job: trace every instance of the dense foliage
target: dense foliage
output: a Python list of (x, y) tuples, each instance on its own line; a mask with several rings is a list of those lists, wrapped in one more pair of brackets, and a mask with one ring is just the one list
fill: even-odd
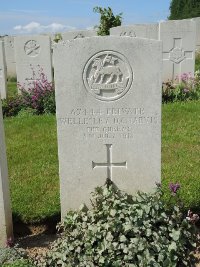
[(8, 247), (0, 249), (0, 266), (3, 267), (32, 267), (32, 265), (28, 259), (27, 254), (24, 250), (20, 249), (17, 247), (9, 247), (8, 245)]
[(188, 18), (199, 17), (200, 15), (200, 0), (172, 0), (170, 6), (170, 14), (169, 19), (172, 20), (186, 19)]
[(200, 71), (196, 71), (194, 77), (189, 73), (184, 73), (173, 82), (174, 81), (169, 81), (165, 83), (163, 83), (162, 94), (162, 102), (164, 103), (180, 101), (195, 100), (199, 100), (200, 98)]
[(92, 10), (95, 12), (100, 14), (100, 23), (98, 27), (98, 31), (97, 34), (102, 36), (107, 35), (109, 35), (110, 31), (110, 28), (118, 26), (121, 26), (122, 18), (122, 13), (119, 14), (115, 16), (113, 13), (112, 9), (110, 7), (106, 8), (96, 7)]
[[(52, 82), (49, 82), (42, 68), (41, 69), (39, 66), (38, 73), (32, 68), (32, 77), (33, 81), (30, 85), (28, 89), (26, 89), (24, 84), (18, 84), (18, 90), (20, 91), (20, 95), (18, 95), (3, 101), (2, 105), (4, 117), (15, 116), (19, 114), (19, 112), (25, 112), (39, 115), (40, 114), (44, 114), (55, 113), (56, 108), (55, 101), (55, 91)], [(40, 77), (37, 80), (36, 77)]]
[[(70, 211), (59, 226), (59, 230), (63, 231), (61, 237), (52, 244), (51, 249), (47, 256), (37, 263), (38, 266), (54, 267), (58, 266), (103, 267), (109, 267), (126, 266), (137, 267), (141, 266), (145, 267), (194, 266), (190, 265), (193, 259), (190, 254), (196, 245), (196, 235), (194, 225), (184, 217), (179, 206), (175, 204), (167, 207), (162, 198), (163, 193), (160, 186), (155, 193), (148, 194), (139, 192), (136, 196), (130, 196), (116, 189), (114, 185), (109, 182), (106, 186), (97, 188), (91, 200), (92, 205), (92, 209), (88, 210), (84, 205), (77, 211)], [(170, 184), (170, 189), (173, 197), (176, 197), (177, 190), (181, 187), (177, 184)]]

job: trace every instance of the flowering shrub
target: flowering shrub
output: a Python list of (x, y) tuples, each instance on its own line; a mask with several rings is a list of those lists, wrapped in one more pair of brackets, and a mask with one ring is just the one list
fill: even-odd
[(162, 94), (162, 99), (163, 103), (179, 101), (190, 100), (196, 100), (200, 99), (200, 71), (196, 71), (194, 77), (189, 73), (183, 73), (180, 77), (176, 77), (176, 78), (175, 82), (171, 81), (170, 81), (163, 83)]
[[(173, 205), (173, 209), (168, 209), (162, 199), (163, 194), (162, 187), (159, 186), (156, 192), (149, 194), (139, 192), (136, 196), (130, 196), (116, 189), (110, 181), (103, 187), (97, 188), (93, 194), (91, 199), (92, 209), (88, 210), (83, 204), (78, 211), (69, 211), (63, 221), (58, 228), (62, 232), (61, 237), (52, 244), (50, 252), (48, 252), (45, 258), (37, 259), (37, 266), (53, 267), (60, 266), (80, 266), (84, 267), (89, 266), (109, 267), (125, 266), (146, 267), (195, 266), (190, 252), (195, 248), (197, 236), (195, 232), (194, 224), (185, 218), (178, 205)], [(171, 184), (170, 189), (175, 198), (179, 186)]]
[(43, 71), (43, 69), (38, 66), (39, 68), (38, 72), (36, 73), (34, 69), (32, 67), (32, 78), (33, 80), (28, 89), (28, 90), (23, 87), (25, 86), (18, 83), (18, 88), (21, 92), (22, 98), (25, 106), (31, 108), (35, 110), (35, 114), (51, 113), (55, 113), (55, 91), (52, 82), (48, 81), (46, 76)]
[(17, 96), (7, 99), (3, 100), (2, 103), (3, 116), (5, 117), (16, 116), (22, 109), (26, 108), (22, 97), (17, 95)]
[(42, 69), (38, 64), (38, 68), (37, 73), (32, 67), (32, 80), (33, 80), (30, 84), (28, 89), (25, 89), (25, 84), (18, 84), (18, 88), (21, 94), (3, 101), (2, 103), (3, 113), (4, 117), (15, 116), (22, 112), (23, 114), (27, 111), (29, 115), (30, 113), (40, 115), (38, 114), (50, 113), (54, 114), (56, 110), (55, 101), (55, 92), (53, 84), (47, 80), (47, 78)]

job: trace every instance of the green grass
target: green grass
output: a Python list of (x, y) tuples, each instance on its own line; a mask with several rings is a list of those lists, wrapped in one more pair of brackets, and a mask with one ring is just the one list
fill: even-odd
[(200, 70), (200, 56), (199, 52), (196, 56), (195, 61), (195, 71)]
[(162, 182), (167, 192), (169, 183), (170, 182), (179, 182), (181, 186), (180, 196), (184, 201), (187, 208), (192, 207), (200, 210), (200, 102), (190, 102), (186, 103), (182, 102), (183, 103), (176, 103), (163, 105), (162, 134)]
[(8, 164), (11, 188), (12, 206), (15, 220), (21, 220), (25, 222), (34, 221), (40, 221), (56, 215), (60, 211), (59, 198), (58, 166), (56, 132), (56, 125), (55, 116), (37, 116), (9, 118), (5, 120), (6, 140), (7, 146)]
[[(60, 212), (59, 195), (58, 161), (57, 154), (56, 125), (55, 116), (51, 115), (45, 115), (41, 116), (19, 117), (5, 119), (5, 126), (7, 147), (9, 174), (11, 182), (11, 191), (13, 210), (16, 219), (19, 219), (25, 222), (34, 222), (43, 220), (52, 217)], [(168, 187), (169, 182), (179, 182), (181, 185), (181, 195), (188, 207), (196, 208), (200, 208), (200, 110), (200, 102), (193, 102), (184, 103), (176, 103), (163, 105), (162, 118), (162, 180), (165, 190), (169, 192)]]
[(7, 82), (8, 92), (8, 98), (15, 96), (17, 93), (17, 83), (15, 82)]

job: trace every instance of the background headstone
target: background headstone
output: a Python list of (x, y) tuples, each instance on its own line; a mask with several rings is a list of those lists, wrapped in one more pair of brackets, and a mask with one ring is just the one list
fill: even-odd
[(8, 175), (7, 162), (6, 155), (5, 140), (3, 122), (2, 110), (1, 101), (0, 102), (0, 247), (5, 247), (7, 239), (12, 238), (13, 238), (12, 216), (10, 199), (9, 188)]
[(1, 99), (6, 99), (7, 95), (7, 78), (6, 71), (5, 56), (4, 45), (3, 41), (0, 41), (0, 91)]
[(80, 31), (75, 30), (77, 31), (73, 31), (65, 32), (61, 33), (62, 39), (62, 40), (66, 41), (64, 40), (70, 40), (75, 39), (88, 37), (97, 36), (97, 31), (95, 30), (78, 30)]
[(162, 46), (160, 41), (127, 37), (107, 36), (109, 37), (96, 37), (73, 40), (59, 43), (54, 50), (55, 78), (57, 114), (58, 143), (60, 172), (61, 204), (62, 216), (69, 209), (78, 208), (81, 203), (89, 204), (90, 193), (98, 186), (104, 184), (107, 178), (112, 180), (118, 188), (129, 193), (134, 193), (138, 190), (151, 191), (155, 186), (155, 182), (160, 182), (161, 162), (161, 64)]
[(5, 54), (7, 70), (7, 75), (11, 77), (16, 77), (16, 63), (15, 58), (14, 41), (14, 37), (12, 36), (6, 36), (3, 38), (4, 40)]
[(196, 48), (197, 52), (200, 52), (200, 17), (195, 18), (191, 19), (196, 23)]
[(158, 35), (159, 25), (157, 24), (133, 24), (135, 25), (121, 26), (115, 27), (110, 29), (110, 35), (125, 36), (135, 37), (144, 38), (154, 39), (158, 40)]
[(195, 59), (195, 49), (196, 27), (195, 22), (191, 20), (177, 20), (172, 21), (162, 22), (160, 24), (159, 38), (163, 43), (163, 81), (165, 82), (169, 80), (176, 80), (183, 73), (191, 73), (191, 75), (194, 75)]
[[(41, 68), (50, 83), (53, 79), (52, 74), (52, 66), (50, 38), (49, 36), (35, 35), (37, 36), (21, 36), (15, 37), (15, 50), (16, 60), (17, 80), (20, 84), (24, 84), (24, 87), (27, 89), (32, 86), (34, 81), (40, 80), (40, 75), (39, 75)], [(32, 74), (34, 69), (35, 75)]]

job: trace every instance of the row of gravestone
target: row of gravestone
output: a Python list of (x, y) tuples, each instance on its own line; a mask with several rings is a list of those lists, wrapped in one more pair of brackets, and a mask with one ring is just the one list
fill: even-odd
[[(158, 24), (137, 24), (129, 26), (122, 26), (110, 29), (110, 35), (135, 37), (159, 40), (163, 41), (163, 81), (174, 80), (183, 73), (189, 73), (194, 74), (195, 58), (195, 49), (200, 47), (200, 18), (196, 18), (196, 19), (162, 22)], [(12, 37), (4, 37), (5, 49), (0, 46), (0, 67), (1, 97), (6, 99), (6, 67), (5, 63), (6, 61), (8, 75), (16, 68), (18, 82), (27, 88), (31, 87), (33, 80), (39, 80), (39, 68), (42, 68), (49, 81), (53, 81), (52, 66), (52, 52), (55, 44), (53, 41), (54, 36), (37, 35), (39, 36), (19, 36), (14, 38), (15, 40), (13, 45)], [(62, 34), (62, 40), (70, 40), (87, 37), (96, 36), (98, 32), (94, 31), (85, 31), (67, 32)], [(33, 78), (33, 68), (36, 73)], [(14, 66), (16, 61), (16, 67)], [(8, 48), (9, 45), (10, 51)]]
[[(162, 65), (162, 42), (152, 39), (113, 36), (99, 37), (81, 38), (69, 41), (62, 41), (55, 45), (53, 54), (55, 82), (59, 164), (61, 210), (62, 216), (69, 210), (78, 208), (82, 202), (90, 206), (90, 194), (95, 187), (103, 185), (107, 179), (113, 181), (118, 188), (132, 194), (138, 190), (149, 191), (154, 187), (156, 182), (159, 183), (161, 178), (161, 93), (162, 81), (161, 77)], [(0, 219), (0, 246), (4, 245), (7, 238), (12, 236), (12, 226), (10, 202), (9, 197), (7, 167), (5, 151), (2, 114), (0, 106)]]

